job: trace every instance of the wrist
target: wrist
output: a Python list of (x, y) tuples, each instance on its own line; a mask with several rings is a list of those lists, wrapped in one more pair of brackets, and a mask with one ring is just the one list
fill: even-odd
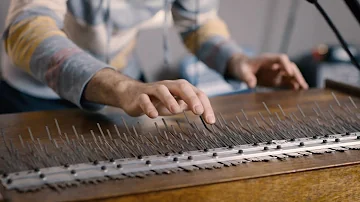
[(96, 73), (93, 77), (88, 83), (85, 89), (84, 93), (84, 97), (86, 101), (88, 101), (112, 106), (121, 107), (121, 100), (124, 99), (126, 92), (131, 84), (132, 83), (138, 83), (138, 82), (128, 77), (117, 72), (113, 69), (109, 68), (104, 68)]
[(238, 68), (249, 61), (250, 59), (249, 57), (243, 54), (233, 54), (229, 59), (227, 63), (226, 72), (226, 74), (224, 75), (229, 76), (236, 77), (236, 73)]

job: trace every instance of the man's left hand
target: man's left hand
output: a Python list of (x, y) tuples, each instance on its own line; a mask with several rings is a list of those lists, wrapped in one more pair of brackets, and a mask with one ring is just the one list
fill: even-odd
[(283, 54), (265, 54), (252, 58), (248, 58), (243, 55), (239, 54), (231, 57), (228, 64), (227, 74), (243, 81), (251, 88), (253, 88), (258, 85), (269, 87), (277, 87), (290, 88), (296, 90), (304, 89), (308, 89), (308, 85), (304, 79), (298, 68), (295, 63), (291, 62), (287, 56)]

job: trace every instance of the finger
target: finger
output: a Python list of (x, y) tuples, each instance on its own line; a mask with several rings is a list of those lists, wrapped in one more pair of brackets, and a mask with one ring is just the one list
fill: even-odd
[(308, 85), (301, 73), (296, 64), (294, 63), (293, 62), (294, 76), (300, 85), (301, 88), (304, 89), (308, 89), (309, 86)]
[(177, 101), (181, 109), (181, 111), (186, 111), (190, 110), (189, 106), (182, 100), (179, 100)]
[(299, 90), (300, 86), (300, 85), (296, 80), (292, 79), (291, 81), (292, 89), (295, 90)]
[(192, 85), (188, 82), (185, 80), (178, 80), (168, 85), (171, 92), (172, 93), (177, 96), (179, 96), (179, 98), (185, 101), (185, 102), (189, 107), (192, 112), (198, 115), (199, 115), (203, 114), (204, 110), (204, 108), (200, 100), (193, 89)]
[(208, 124), (214, 124), (215, 122), (215, 117), (214, 112), (210, 103), (210, 101), (207, 95), (203, 92), (197, 89), (193, 89), (198, 92), (196, 92), (204, 108), (204, 111), (203, 116)]
[(280, 67), (278, 63), (276, 63), (272, 65), (271, 70), (275, 71), (279, 70)]
[(239, 71), (237, 75), (239, 75), (239, 79), (246, 83), (250, 88), (255, 88), (257, 83), (257, 81), (256, 77), (249, 66), (250, 65), (245, 64), (241, 67), (243, 68), (238, 68), (238, 72)]
[(139, 98), (139, 102), (140, 107), (145, 114), (149, 117), (152, 118), (156, 118), (158, 116), (158, 112), (147, 94), (141, 94)]
[(283, 54), (282, 53), (279, 57), (278, 55), (278, 61), (283, 70), (285, 70), (285, 71), (289, 76), (293, 76), (294, 74), (294, 69), (292, 63), (289, 59), (287, 55)]
[[(157, 103), (159, 104), (155, 105), (156, 108), (160, 115), (161, 114), (163, 116), (168, 116), (173, 114), (161, 103)], [(190, 110), (187, 104), (182, 100), (177, 100), (178, 103), (182, 112), (185, 111), (186, 111)]]
[(162, 102), (162, 103), (172, 114), (181, 113), (180, 107), (174, 97), (170, 92), (168, 88), (164, 85), (158, 85), (153, 90), (152, 95), (154, 96)]

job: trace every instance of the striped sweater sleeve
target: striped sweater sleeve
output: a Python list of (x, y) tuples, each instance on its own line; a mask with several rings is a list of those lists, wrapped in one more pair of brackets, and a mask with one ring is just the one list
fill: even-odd
[(27, 72), (35, 78), (53, 89), (59, 96), (72, 102), (81, 108), (94, 110), (102, 106), (81, 102), (82, 95), (85, 87), (88, 82), (96, 72), (108, 65), (96, 59), (75, 45), (66, 35), (62, 30), (64, 16), (66, 12), (66, 0), (12, 0), (10, 6), (8, 13), (5, 31), (3, 37), (6, 52), (13, 64)]
[(228, 29), (225, 23), (221, 20), (217, 14), (219, 0), (177, 0), (174, 4), (172, 10), (175, 25), (179, 31), (186, 47), (202, 61), (208, 66), (216, 70), (220, 73), (224, 75), (226, 71), (226, 66), (228, 61), (233, 54), (239, 53), (243, 52), (235, 42), (231, 40)]

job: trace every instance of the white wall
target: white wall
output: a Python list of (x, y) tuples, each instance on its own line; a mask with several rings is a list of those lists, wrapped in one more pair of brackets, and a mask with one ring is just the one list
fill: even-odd
[[(336, 38), (327, 25), (314, 6), (306, 2), (306, 0), (221, 0), (220, 9), (220, 15), (227, 23), (234, 39), (240, 44), (244, 44), (252, 47), (259, 52), (265, 52), (270, 51), (274, 52), (278, 51), (291, 1), (300, 1), (299, 9), (295, 28), (288, 54), (292, 56), (302, 53), (321, 43), (338, 43)], [(149, 30), (140, 33), (137, 49), (139, 55), (147, 77), (151, 80), (158, 78), (174, 78), (176, 74), (165, 74), (161, 67), (163, 59), (162, 44), (162, 30)], [(349, 43), (360, 44), (360, 27), (341, 0), (319, 0)], [(171, 30), (171, 42), (172, 62), (174, 66), (185, 53), (185, 51), (177, 34), (174, 30)], [(0, 30), (2, 30), (4, 18), (9, 0), (1, 0), (0, 5)]]

